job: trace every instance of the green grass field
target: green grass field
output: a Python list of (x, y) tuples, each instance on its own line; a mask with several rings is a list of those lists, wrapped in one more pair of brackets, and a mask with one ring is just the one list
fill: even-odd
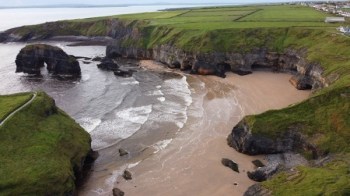
[(0, 114), (0, 122), (5, 118), (12, 112), (23, 105), (25, 103), (32, 98), (33, 95), (30, 93), (23, 93), (19, 94), (13, 95), (0, 96), (0, 109), (1, 107)]
[[(72, 119), (63, 112), (56, 108), (53, 100), (44, 93), (39, 93), (32, 103), (16, 114), (6, 123), (0, 129), (0, 195), (69, 195), (74, 190), (75, 182), (74, 169), (79, 169), (81, 162), (90, 150), (90, 136)], [(14, 100), (21, 100), (18, 104), (22, 103), (26, 98), (31, 96), (32, 93), (6, 96), (0, 96), (0, 100), (7, 99), (10, 97)], [(8, 106), (0, 105), (0, 111)]]
[[(42, 37), (61, 35), (113, 36), (114, 28), (112, 24), (117, 21), (125, 28), (134, 33), (122, 39), (120, 43), (123, 47), (150, 49), (163, 44), (168, 44), (185, 51), (205, 53), (216, 52), (236, 52), (242, 54), (248, 53), (254, 49), (263, 48), (276, 52), (283, 53), (288, 49), (301, 50), (307, 50), (305, 58), (308, 62), (320, 65), (324, 71), (322, 77), (331, 85), (313, 93), (311, 98), (299, 104), (280, 110), (269, 111), (263, 114), (245, 117), (254, 134), (275, 138), (292, 127), (299, 127), (298, 131), (305, 135), (322, 153), (334, 155), (337, 159), (322, 167), (301, 167), (297, 169), (299, 173), (294, 177), (287, 173), (283, 173), (262, 184), (272, 191), (274, 195), (349, 195), (350, 146), (348, 141), (350, 140), (350, 98), (350, 38), (337, 32), (336, 27), (349, 25), (350, 22), (329, 24), (324, 22), (324, 18), (331, 15), (307, 7), (292, 5), (272, 5), (267, 6), (252, 6), (188, 9), (171, 11), (92, 18), (66, 21), (24, 27), (12, 30), (11, 33), (22, 35), (34, 35)], [(306, 157), (311, 158), (307, 151), (301, 151)]]
[[(190, 29), (205, 30), (239, 28), (255, 28), (278, 27), (294, 27), (298, 26), (307, 27), (333, 27), (338, 24), (324, 24), (324, 18), (331, 15), (321, 12), (320, 12), (308, 7), (298, 6), (283, 6), (279, 5), (277, 6), (253, 6), (217, 8), (196, 9), (150, 13), (124, 15), (108, 17), (103, 19), (118, 18), (132, 20), (148, 20), (150, 25), (161, 26), (167, 25), (171, 27)], [(80, 20), (78, 21), (87, 21), (92, 19)]]

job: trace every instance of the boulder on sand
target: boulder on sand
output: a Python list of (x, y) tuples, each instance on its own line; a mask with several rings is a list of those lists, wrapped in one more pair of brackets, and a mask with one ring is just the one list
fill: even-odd
[(225, 158), (223, 158), (221, 162), (222, 162), (223, 165), (230, 168), (234, 171), (238, 173), (239, 173), (239, 171), (238, 164), (229, 159)]
[(117, 188), (114, 188), (113, 191), (113, 196), (123, 196), (126, 194), (124, 192)]

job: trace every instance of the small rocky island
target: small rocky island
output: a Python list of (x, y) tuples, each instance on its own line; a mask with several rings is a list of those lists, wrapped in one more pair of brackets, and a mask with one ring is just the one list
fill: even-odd
[(80, 68), (79, 63), (74, 56), (69, 55), (64, 52), (61, 48), (44, 44), (34, 44), (32, 45), (28, 45), (22, 49), (16, 58), (16, 72), (20, 72), (37, 75), (41, 75), (41, 68), (46, 65), (49, 73), (56, 75), (80, 76), (81, 72)]

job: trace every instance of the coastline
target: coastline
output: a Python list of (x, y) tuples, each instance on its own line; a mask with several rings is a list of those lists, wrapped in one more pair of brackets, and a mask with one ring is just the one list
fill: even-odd
[[(194, 26), (190, 23), (179, 23), (170, 28), (162, 23), (157, 28), (152, 25), (162, 21), (171, 22), (175, 16), (179, 20), (183, 14), (201, 16), (201, 11), (194, 11), (168, 16), (157, 13), (149, 20), (139, 20), (137, 15), (107, 19), (67, 21), (14, 29), (0, 34), (0, 42), (40, 40), (56, 35), (76, 35), (75, 29), (81, 29), (78, 35), (110, 37), (115, 41), (108, 46), (106, 53), (108, 58), (122, 57), (141, 59), (152, 59), (166, 64), (170, 67), (188, 70), (195, 74), (214, 74), (223, 78), (229, 69), (235, 73), (248, 74), (255, 70), (268, 67), (270, 70), (291, 72), (295, 74), (288, 83), (290, 75), (256, 72), (252, 75), (241, 77), (230, 73), (226, 79), (190, 75), (173, 70), (184, 76), (181, 80), (184, 89), (191, 90), (193, 97), (192, 106), (185, 105), (181, 118), (174, 116), (159, 127), (151, 122), (143, 127), (136, 137), (123, 140), (102, 150), (102, 158), (96, 162), (97, 167), (93, 168), (93, 177), (88, 184), (84, 195), (111, 195), (111, 189), (115, 187), (120, 188), (128, 195), (148, 194), (153, 195), (169, 194), (174, 195), (225, 195), (229, 193), (236, 195), (242, 194), (251, 181), (247, 181), (246, 172), (251, 169), (251, 158), (233, 152), (232, 148), (227, 149), (225, 137), (229, 134), (228, 141), (233, 148), (247, 154), (267, 154), (281, 151), (274, 149), (266, 153), (265, 149), (269, 149), (265, 141), (258, 147), (263, 150), (257, 152), (254, 144), (260, 143), (244, 135), (260, 136), (288, 145), (283, 139), (291, 139), (291, 144), (283, 152), (293, 151), (300, 152), (306, 157), (313, 158), (312, 162), (322, 162), (304, 169), (296, 168), (299, 178), (286, 177), (281, 173), (261, 185), (275, 194), (287, 193), (289, 184), (297, 182), (300, 187), (289, 190), (289, 195), (296, 190), (303, 194), (309, 192), (311, 180), (313, 189), (322, 186), (328, 187), (322, 190), (327, 193), (347, 193), (349, 178), (340, 181), (337, 176), (347, 176), (346, 170), (349, 158), (342, 153), (348, 153), (349, 125), (348, 111), (349, 85), (350, 77), (347, 58), (341, 58), (349, 54), (347, 39), (320, 28), (297, 27), (290, 23), (283, 21), (281, 26), (262, 21), (253, 28), (231, 28), (225, 25), (216, 26), (216, 21), (209, 26), (206, 20), (197, 23), (202, 30), (194, 31), (183, 27)], [(229, 158), (243, 166), (240, 174), (225, 174), (232, 171), (220, 165), (221, 158)], [(108, 95), (111, 105), (115, 104), (117, 87), (105, 80), (106, 86), (115, 88), (103, 88)], [(303, 94), (297, 96), (290, 88), (290, 83), (299, 89), (312, 89), (316, 92), (311, 96)], [(82, 42), (70, 46), (101, 45), (108, 45), (109, 40)], [(157, 97), (158, 111), (165, 111), (168, 107), (163, 102), (168, 100), (165, 96)], [(324, 166), (322, 161), (337, 156), (345, 165), (338, 168), (338, 162), (333, 160), (331, 164)], [(130, 170), (134, 179), (126, 182), (120, 177), (125, 169)], [(245, 17), (260, 20), (255, 11), (241, 15), (240, 20)], [(250, 25), (250, 20), (234, 22), (222, 20), (222, 24), (241, 24)], [(118, 148), (125, 148), (130, 154), (125, 157), (118, 156)], [(149, 89), (157, 93), (162, 86), (152, 83)], [(139, 103), (144, 103), (146, 94), (138, 97), (136, 93), (128, 98), (142, 98)], [(305, 96), (307, 100), (291, 107), (285, 107), (298, 101)], [(340, 182), (334, 186), (328, 185), (330, 178)], [(322, 179), (316, 180), (318, 176), (313, 173), (316, 169), (323, 175)], [(273, 9), (267, 6), (262, 12), (268, 15)], [(335, 172), (327, 173), (332, 164), (337, 166)], [(166, 73), (157, 78), (160, 82), (170, 74)], [(319, 22), (311, 23), (309, 27), (322, 22), (322, 16), (318, 16)], [(114, 140), (106, 134), (99, 134), (109, 141)], [(115, 79), (113, 73), (105, 73), (107, 78)], [(83, 82), (89, 81), (90, 75), (83, 76)], [(151, 133), (145, 140), (141, 135), (146, 135), (146, 130)], [(298, 133), (289, 137), (290, 129)], [(269, 109), (282, 109), (260, 114)], [(151, 105), (147, 105), (145, 113), (149, 113)], [(292, 14), (291, 7), (282, 6)], [(169, 127), (173, 120), (180, 123)], [(54, 27), (67, 26), (61, 31)], [(109, 129), (101, 126), (101, 133)], [(183, 96), (174, 88), (175, 95)], [(237, 133), (236, 130), (244, 130), (244, 134)], [(114, 118), (111, 112), (106, 119)], [(292, 144), (299, 143), (301, 137), (302, 146)], [(70, 101), (67, 107), (75, 105)], [(156, 114), (153, 119), (163, 116)], [(332, 25), (324, 25), (330, 30)], [(183, 119), (188, 123), (183, 127)], [(94, 188), (94, 193), (90, 193), (90, 188)], [(100, 108), (101, 104), (90, 109)], [(300, 13), (301, 20), (306, 18)], [(192, 40), (201, 40), (193, 44)], [(312, 13), (305, 8), (305, 13)], [(267, 34), (272, 39), (265, 39)], [(163, 66), (157, 74), (162, 73)], [(221, 51), (224, 42), (226, 47)], [(151, 67), (154, 62), (148, 61)], [(120, 128), (113, 130), (119, 133)], [(105, 100), (98, 96), (97, 100)], [(129, 25), (130, 20), (136, 21)], [(250, 114), (258, 115), (244, 117)], [(311, 190), (313, 195), (317, 190)], [(266, 28), (266, 24), (272, 28)]]
[[(194, 93), (194, 100), (189, 109), (189, 113), (196, 111), (188, 119), (184, 127), (169, 141), (168, 146), (157, 153), (148, 152), (148, 157), (135, 160), (127, 160), (138, 164), (120, 165), (121, 168), (125, 167), (129, 169), (133, 175), (133, 180), (125, 181), (121, 176), (121, 170), (112, 173), (119, 177), (114, 180), (114, 187), (120, 188), (128, 195), (162, 195), (166, 194), (177, 195), (227, 195), (228, 193), (236, 195), (243, 195), (247, 188), (255, 183), (248, 178), (246, 172), (255, 169), (251, 161), (264, 158), (264, 156), (248, 156), (237, 152), (227, 145), (226, 138), (234, 126), (246, 115), (260, 113), (270, 109), (279, 109), (303, 100), (309, 97), (311, 91), (297, 91), (289, 82), (291, 75), (283, 73), (256, 72), (251, 75), (241, 76), (231, 73), (224, 79), (213, 76), (186, 75), (191, 88)], [(140, 61), (141, 67), (151, 70), (164, 71), (169, 69), (154, 61)], [(236, 173), (223, 166), (220, 162), (222, 158), (230, 158), (239, 164), (240, 173)], [(102, 178), (98, 179), (99, 183), (91, 183), (86, 185), (80, 195), (93, 195), (92, 189), (96, 190), (96, 187), (89, 187), (107, 181)], [(203, 111), (198, 113), (199, 107), (203, 107)], [(198, 85), (198, 80), (206, 86)], [(111, 190), (101, 194), (110, 194)], [(171, 70), (180, 74), (177, 70)]]

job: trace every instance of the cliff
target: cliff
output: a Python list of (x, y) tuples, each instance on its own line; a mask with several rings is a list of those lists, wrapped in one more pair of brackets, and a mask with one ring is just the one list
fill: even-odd
[(78, 61), (72, 56), (67, 55), (63, 50), (57, 47), (44, 44), (32, 44), (22, 48), (16, 58), (16, 72), (24, 72), (24, 73), (40, 75), (40, 69), (46, 65), (49, 73), (56, 75), (63, 75), (78, 76), (82, 73)]
[[(350, 121), (348, 113), (349, 107), (350, 62), (348, 58), (350, 54), (350, 39), (335, 32), (336, 24), (324, 24), (324, 17), (329, 16), (306, 7), (286, 5), (282, 6), (251, 6), (185, 10), (117, 16), (50, 23), (12, 29), (0, 34), (0, 41), (29, 41), (54, 39), (74, 36), (79, 39), (109, 38), (106, 54), (109, 58), (122, 57), (141, 59), (153, 59), (166, 64), (170, 67), (188, 70), (195, 74), (212, 74), (224, 77), (225, 71), (232, 71), (241, 74), (247, 74), (260, 69), (275, 71), (290, 72), (294, 74), (290, 81), (297, 89), (314, 89), (314, 93), (308, 100), (281, 110), (267, 112), (259, 115), (246, 117), (236, 126), (228, 137), (229, 144), (240, 152), (248, 154), (264, 154), (293, 152), (302, 154), (310, 160), (310, 166), (297, 167), (270, 177), (266, 181), (247, 190), (247, 195), (263, 195), (267, 194), (284, 195), (298, 194), (303, 195), (336, 194), (341, 195), (348, 194), (350, 184), (348, 175), (349, 161), (349, 145), (348, 147)], [(325, 157), (331, 157), (329, 161), (319, 164)]]
[[(84, 165), (91, 160), (90, 136), (77, 123), (61, 110), (55, 106), (54, 100), (42, 92), (39, 92), (33, 101), (27, 106), (19, 111), (0, 127), (0, 155), (0, 174), (0, 195), (75, 195), (76, 182), (82, 174)], [(0, 103), (1, 110), (5, 109), (11, 106), (12, 110), (18, 108), (16, 104), (23, 105), (22, 98), (28, 101), (27, 97), (30, 93), (20, 94), (0, 96)]]
[(266, 70), (280, 72), (289, 72), (297, 75), (291, 79), (291, 82), (296, 88), (301, 90), (310, 89), (318, 89), (328, 86), (328, 82), (323, 76), (323, 68), (316, 63), (312, 63), (306, 60), (307, 55), (306, 50), (285, 49), (283, 52), (278, 52), (270, 51), (266, 48), (257, 48), (253, 49), (249, 52), (204, 52), (196, 51), (188, 52), (170, 45), (163, 45), (157, 46), (151, 49), (145, 49), (130, 47), (123, 47), (121, 44), (115, 43), (114, 44), (107, 46), (106, 55), (110, 58), (121, 57), (141, 59), (152, 59), (163, 63), (172, 68), (178, 68), (182, 70), (191, 70), (191, 73), (203, 75), (216, 75), (224, 78), (226, 71), (231, 71), (238, 74), (243, 75), (252, 73), (255, 70)]

